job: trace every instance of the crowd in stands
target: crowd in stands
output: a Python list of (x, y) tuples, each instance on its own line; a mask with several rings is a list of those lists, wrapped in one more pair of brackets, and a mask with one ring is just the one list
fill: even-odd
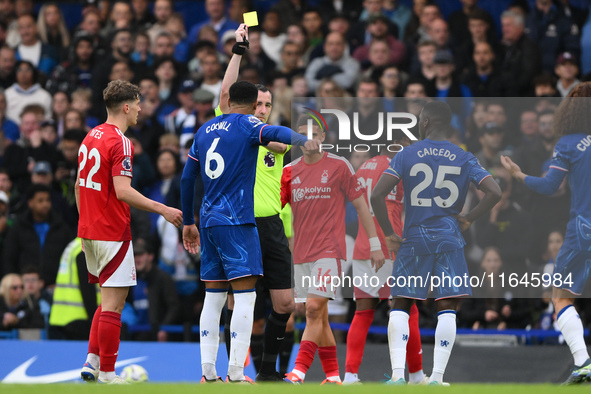
[[(502, 11), (495, 0), (459, 0), (454, 11), (445, 15), (439, 3), (428, 0), (316, 0), (279, 0), (258, 10), (260, 26), (248, 29), (249, 48), (242, 59), (239, 79), (265, 84), (273, 94), (273, 112), (268, 123), (290, 125), (293, 119), (291, 100), (297, 96), (316, 106), (330, 106), (331, 98), (380, 97), (359, 110), (362, 126), (375, 131), (378, 112), (392, 111), (401, 99), (411, 113), (429, 100), (450, 98), (456, 132), (451, 141), (474, 153), (484, 167), (491, 172), (503, 190), (501, 202), (465, 233), (467, 258), (474, 272), (550, 272), (563, 238), (571, 200), (566, 182), (554, 196), (540, 196), (513, 182), (500, 163), (500, 154), (509, 154), (528, 174), (540, 176), (546, 172), (558, 137), (553, 133), (554, 109), (579, 81), (591, 80), (591, 20), (588, 9), (571, 0), (504, 1)], [(243, 13), (257, 9), (257, 4), (248, 0), (204, 0), (204, 12), (191, 25), (172, 0), (87, 0), (81, 10), (80, 23), (70, 30), (59, 3), (34, 4), (31, 0), (0, 0), (0, 277), (0, 330), (48, 327), (50, 338), (73, 338), (91, 326), (87, 322), (99, 302), (95, 287), (84, 282), (84, 256), (75, 246), (78, 214), (74, 194), (79, 147), (87, 132), (107, 118), (101, 92), (110, 80), (121, 79), (138, 84), (142, 94), (138, 123), (126, 132), (135, 147), (132, 186), (150, 198), (180, 209), (180, 177), (195, 131), (215, 114), (224, 75)], [(132, 209), (132, 232), (139, 285), (131, 290), (122, 320), (130, 327), (141, 325), (150, 329), (124, 333), (128, 338), (144, 340), (191, 340), (190, 327), (197, 324), (204, 292), (198, 280), (199, 260), (184, 250), (179, 231), (160, 217)], [(535, 298), (520, 298), (508, 291), (497, 294), (474, 292), (479, 297), (464, 301), (458, 316), (459, 325), (468, 328), (552, 328), (552, 309), (547, 289)], [(63, 284), (56, 279), (66, 270), (80, 289), (80, 322), (73, 326), (52, 316), (51, 305)], [(431, 299), (421, 304), (421, 326), (433, 327), (436, 320)], [(581, 298), (579, 308), (586, 326), (591, 325), (591, 303)], [(345, 154), (356, 170), (371, 155), (357, 152)], [(352, 316), (351, 299), (334, 304), (345, 321)], [(184, 324), (186, 333), (176, 337), (159, 328), (169, 324)], [(348, 236), (356, 237), (356, 216), (348, 215)], [(471, 190), (468, 204), (475, 204), (479, 192)], [(337, 138), (329, 123), (328, 142)], [(386, 324), (387, 305), (383, 310), (382, 325)]]

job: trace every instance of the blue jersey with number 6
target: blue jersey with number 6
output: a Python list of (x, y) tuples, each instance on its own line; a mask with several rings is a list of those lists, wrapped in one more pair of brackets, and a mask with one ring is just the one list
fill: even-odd
[(458, 221), (453, 217), (462, 211), (470, 182), (479, 185), (489, 174), (472, 154), (447, 141), (437, 141), (426, 139), (405, 148), (392, 159), (390, 166), (384, 173), (399, 178), (404, 184), (405, 218), (403, 233), (405, 239), (398, 254), (409, 255), (424, 255), (452, 251), (463, 247), (465, 243), (460, 230)]
[(226, 114), (215, 118), (202, 125), (197, 132), (192, 146), (189, 153), (189, 160), (193, 159), (199, 162), (205, 191), (200, 213), (200, 227), (204, 228), (217, 226), (251, 224), (255, 224), (254, 211), (254, 189), (257, 157), (259, 145), (264, 145), (272, 140), (278, 140), (278, 129), (282, 129), (283, 134), (288, 136), (286, 143), (290, 143), (290, 134), (284, 133), (290, 129), (265, 124), (252, 115), (232, 114)]

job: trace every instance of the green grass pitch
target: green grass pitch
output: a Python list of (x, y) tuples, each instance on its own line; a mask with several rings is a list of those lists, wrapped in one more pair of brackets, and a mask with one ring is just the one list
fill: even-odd
[(503, 384), (454, 384), (448, 387), (410, 386), (387, 386), (376, 383), (367, 383), (360, 386), (321, 386), (313, 382), (300, 385), (292, 386), (288, 384), (276, 383), (263, 384), (255, 386), (215, 384), (208, 385), (186, 384), (142, 383), (120, 386), (112, 386), (89, 384), (60, 384), (38, 385), (18, 385), (0, 384), (0, 393), (5, 394), (86, 394), (103, 393), (148, 394), (196, 394), (235, 394), (239, 393), (276, 394), (342, 394), (365, 393), (377, 394), (406, 393), (416, 394), (441, 392), (447, 394), (457, 393), (512, 394), (534, 393), (536, 394), (589, 393), (590, 384), (572, 387), (568, 387), (553, 385)]

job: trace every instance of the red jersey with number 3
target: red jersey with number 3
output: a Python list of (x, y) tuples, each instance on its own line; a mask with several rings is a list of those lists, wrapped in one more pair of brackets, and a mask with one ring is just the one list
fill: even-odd
[[(369, 206), (373, 217), (373, 209), (371, 209), (370, 200), (371, 194), (383, 172), (388, 168), (391, 159), (383, 154), (372, 158), (363, 163), (359, 168), (356, 174), (357, 179), (366, 188), (365, 199)], [(401, 197), (403, 195), (398, 193), (398, 189), (402, 190), (400, 182), (395, 189), (388, 195), (386, 199), (390, 220), (396, 234), (402, 236), (402, 223), (401, 219), (402, 207), (402, 202), (397, 200), (397, 196)], [(369, 238), (360, 221), (359, 228), (354, 247), (353, 258), (357, 260), (366, 260), (370, 259), (370, 249)], [(383, 232), (374, 215), (374, 221), (384, 256), (389, 256)], [(392, 220), (392, 216), (397, 216), (397, 221)]]
[(86, 136), (79, 150), (78, 159), (80, 194), (80, 215), (78, 227), (78, 237), (86, 239), (108, 241), (126, 241), (131, 240), (130, 224), (130, 209), (128, 204), (117, 199), (113, 183), (113, 176), (123, 176), (132, 177), (133, 155), (134, 150), (131, 142), (116, 126), (105, 123), (94, 128)]
[(293, 216), (293, 223), (294, 245), (293, 256), (295, 264), (314, 262), (322, 258), (346, 259), (346, 234), (345, 229), (346, 200), (352, 201), (364, 194), (365, 190), (355, 176), (352, 166), (345, 158), (325, 152), (323, 158), (313, 164), (306, 164), (302, 158), (295, 160), (291, 166), (291, 204)]

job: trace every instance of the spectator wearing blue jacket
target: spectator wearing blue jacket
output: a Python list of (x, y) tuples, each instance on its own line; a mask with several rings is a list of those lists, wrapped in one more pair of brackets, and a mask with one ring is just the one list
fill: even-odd
[(572, 18), (567, 16), (562, 8), (553, 4), (552, 0), (536, 0), (535, 5), (527, 17), (525, 31), (529, 38), (536, 42), (540, 48), (543, 48), (542, 55), (542, 66), (545, 71), (550, 72), (554, 71), (555, 62), (559, 54), (563, 52), (569, 52), (577, 57), (580, 55), (580, 32), (579, 28)]

